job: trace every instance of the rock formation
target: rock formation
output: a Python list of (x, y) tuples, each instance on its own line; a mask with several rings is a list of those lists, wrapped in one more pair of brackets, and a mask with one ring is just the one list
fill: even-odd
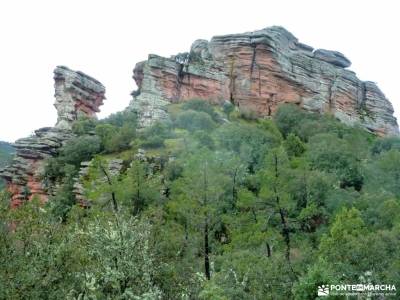
[(137, 111), (141, 126), (147, 126), (157, 120), (169, 118), (166, 112), (166, 104), (179, 102), (194, 98), (198, 98), (215, 103), (228, 100), (241, 109), (253, 111), (260, 116), (268, 116), (274, 113), (280, 103), (294, 103), (310, 111), (331, 114), (348, 125), (359, 124), (368, 130), (379, 135), (387, 135), (398, 134), (398, 127), (396, 119), (393, 115), (393, 107), (374, 82), (362, 81), (356, 77), (355, 73), (347, 69), (352, 63), (342, 54), (335, 51), (316, 49), (299, 42), (297, 38), (282, 27), (272, 27), (253, 32), (213, 37), (210, 42), (203, 40), (198, 40), (193, 43), (189, 52), (166, 58), (155, 55), (149, 55), (148, 60), (137, 64), (134, 70), (134, 78), (139, 89), (132, 93), (133, 97), (130, 108)]
[(73, 71), (63, 66), (59, 66), (54, 70), (55, 90), (55, 96), (56, 100), (54, 104), (57, 110), (58, 117), (56, 127), (60, 129), (70, 129), (73, 122), (80, 115), (85, 115), (90, 117), (94, 117), (96, 113), (100, 111), (99, 108), (103, 103), (105, 91), (104, 86), (97, 80), (79, 71)]
[(60, 147), (73, 136), (72, 129), (72, 123), (81, 115), (93, 117), (103, 103), (105, 91), (104, 86), (96, 80), (81, 72), (73, 71), (63, 66), (59, 66), (54, 71), (56, 107), (58, 115), (57, 123), (55, 127), (48, 127), (39, 129), (31, 136), (17, 140), (14, 146), (16, 149), (16, 155), (10, 166), (0, 172), (0, 176), (4, 178), (7, 182), (8, 189), (12, 195), (11, 207), (19, 206), (22, 201), (28, 200), (37, 195), (43, 201), (47, 201), (47, 195), (41, 179), (42, 175), (44, 159), (56, 155)]

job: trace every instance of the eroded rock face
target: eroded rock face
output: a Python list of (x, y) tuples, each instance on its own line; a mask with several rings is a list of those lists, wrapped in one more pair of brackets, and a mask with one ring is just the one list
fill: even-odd
[(43, 171), (43, 165), (44, 159), (57, 155), (59, 148), (75, 135), (71, 131), (72, 124), (81, 113), (90, 117), (94, 117), (104, 99), (105, 89), (101, 83), (81, 72), (76, 72), (62, 66), (56, 68), (54, 72), (55, 86), (55, 94), (56, 100), (55, 105), (58, 115), (58, 120), (56, 126), (43, 128), (36, 130), (32, 136), (18, 140), (14, 145), (16, 149), (16, 155), (10, 166), (0, 171), (0, 176), (6, 180), (9, 192), (12, 194), (12, 207), (18, 206), (24, 201), (29, 200), (36, 195), (43, 201), (47, 201), (48, 196), (45, 190), (44, 185), (41, 179)]
[(56, 127), (62, 129), (71, 129), (71, 124), (80, 115), (84, 115), (92, 117), (97, 113), (105, 98), (105, 88), (99, 81), (79, 71), (73, 71), (68, 68), (63, 66), (59, 66), (54, 70), (55, 90), (55, 96), (56, 100), (54, 104), (57, 110), (58, 117)]
[(280, 103), (294, 103), (307, 110), (322, 113), (330, 113), (347, 124), (360, 124), (368, 130), (381, 135), (398, 134), (398, 127), (396, 119), (393, 115), (393, 106), (373, 82), (364, 82), (358, 79), (354, 72), (346, 69), (352, 63), (340, 52), (320, 49), (315, 50), (311, 47), (299, 42), (297, 38), (282, 27), (271, 27), (259, 31), (213, 37), (210, 42), (201, 39), (194, 42), (189, 52), (166, 58), (155, 55), (149, 55), (148, 60), (137, 64), (134, 70), (134, 78), (139, 89), (132, 93), (133, 97), (130, 108), (137, 111), (141, 126), (147, 126), (157, 120), (169, 118), (165, 108), (169, 104), (197, 98), (216, 103), (228, 100), (243, 109), (254, 111), (260, 116), (268, 116), (274, 113)]

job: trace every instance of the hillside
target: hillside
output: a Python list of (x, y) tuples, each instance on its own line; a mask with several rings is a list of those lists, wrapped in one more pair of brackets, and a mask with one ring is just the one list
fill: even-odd
[[(59, 66), (54, 69), (55, 106), (58, 120), (54, 126), (37, 129), (33, 134), (15, 141), (15, 159), (0, 172), (8, 188), (0, 192), (0, 299), (198, 299), (202, 300), (283, 299), (316, 299), (318, 288), (362, 284), (365, 289), (385, 286), (384, 296), (355, 290), (356, 299), (398, 299), (395, 289), (400, 287), (400, 141), (398, 125), (390, 102), (374, 82), (360, 80), (349, 68), (352, 62), (340, 52), (314, 48), (302, 43), (284, 28), (275, 26), (257, 31), (213, 37), (210, 41), (196, 40), (189, 51), (167, 58), (154, 55), (136, 65), (133, 72), (138, 89), (132, 93), (133, 99), (126, 109), (100, 121), (95, 117), (105, 99), (106, 90), (103, 84), (82, 72)], [(11, 146), (0, 142), (0, 164), (10, 158)], [(337, 290), (331, 289), (331, 298), (343, 299)]]
[[(15, 149), (9, 143), (0, 141), (0, 169), (5, 167), (11, 160), (14, 153), (15, 153)], [(0, 191), (4, 186), (4, 182), (1, 178), (0, 181)]]
[(77, 137), (73, 138), (60, 149), (60, 156), (46, 160), (44, 179), (50, 186), (58, 186), (56, 193), (40, 208), (36, 198), (16, 210), (2, 210), (1, 222), (18, 221), (16, 232), (2, 232), (1, 255), (7, 258), (0, 272), (0, 299), (55, 299), (63, 295), (75, 298), (151, 299), (315, 299), (318, 285), (326, 283), (357, 282), (361, 280), (399, 285), (400, 229), (400, 138), (379, 138), (360, 128), (349, 127), (331, 117), (307, 112), (291, 105), (282, 105), (272, 119), (260, 119), (247, 111), (240, 111), (227, 102), (222, 106), (212, 106), (201, 100), (193, 100), (185, 103), (167, 106), (171, 120), (157, 123), (145, 129), (138, 128), (135, 113), (119, 113), (101, 121), (84, 118), (74, 123), (73, 130)]

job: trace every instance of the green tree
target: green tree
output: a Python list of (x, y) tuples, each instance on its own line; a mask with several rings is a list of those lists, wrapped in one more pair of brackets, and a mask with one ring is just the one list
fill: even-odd
[(206, 150), (202, 150), (189, 159), (183, 171), (183, 176), (177, 180), (173, 187), (171, 198), (182, 203), (182, 206), (170, 206), (168, 207), (178, 209), (177, 214), (182, 215), (183, 225), (187, 228), (189, 225), (201, 237), (202, 245), (200, 252), (202, 256), (204, 264), (204, 273), (207, 279), (211, 279), (211, 265), (212, 243), (210, 235), (214, 225), (217, 223), (216, 214), (217, 209), (223, 201), (222, 197), (225, 193), (227, 178), (218, 172), (218, 168), (223, 164), (212, 153)]
[(74, 192), (74, 187), (76, 172), (76, 168), (72, 165), (66, 165), (64, 168), (64, 173), (61, 185), (58, 187), (56, 195), (49, 198), (49, 206), (52, 214), (56, 219), (60, 219), (63, 223), (67, 220), (68, 214), (71, 209), (76, 203), (76, 198)]
[(87, 252), (88, 256), (88, 265), (75, 275), (80, 279), (80, 287), (70, 292), (70, 296), (78, 298), (93, 299), (93, 298), (124, 299), (161, 299), (162, 294), (160, 290), (153, 281), (154, 276), (157, 270), (149, 244), (150, 228), (150, 223), (132, 218), (115, 215), (108, 218), (103, 216), (102, 220), (95, 220), (89, 223), (84, 231), (76, 231), (77, 239), (83, 242), (76, 246)]
[(216, 132), (216, 139), (219, 147), (226, 150), (233, 152), (240, 156), (242, 160), (246, 161), (248, 165), (249, 171), (253, 173), (262, 166), (263, 160), (268, 152), (269, 148), (276, 146), (279, 142), (275, 134), (267, 131), (265, 129), (255, 126), (247, 124), (242, 124), (233, 123), (222, 125)]
[(290, 196), (287, 190), (288, 178), (291, 176), (288, 167), (288, 157), (282, 147), (271, 150), (268, 156), (266, 163), (267, 165), (265, 171), (261, 171), (262, 183), (262, 187), (260, 195), (266, 206), (269, 207), (273, 215), (277, 214), (279, 217), (280, 229), (285, 245), (285, 256), (288, 264), (293, 273), (290, 253), (292, 240), (291, 235), (290, 223), (289, 219), (290, 211), (294, 209), (294, 205), (290, 200)]
[[(364, 238), (367, 234), (367, 229), (364, 222), (361, 217), (360, 211), (354, 208), (347, 209), (343, 208), (340, 213), (336, 216), (335, 220), (330, 229), (329, 235), (324, 235), (321, 240), (320, 247), (321, 257), (334, 269), (336, 274), (343, 274), (344, 278), (338, 278), (344, 280), (357, 279), (360, 274), (369, 270), (364, 268), (371, 262), (366, 262), (367, 254), (364, 250), (365, 250), (367, 239)], [(367, 267), (372, 267), (371, 265)]]
[(304, 143), (295, 135), (292, 133), (290, 133), (287, 137), (283, 144), (287, 153), (289, 156), (290, 157), (296, 157), (301, 155), (306, 151)]
[(310, 139), (310, 149), (308, 152), (308, 159), (310, 162), (312, 167), (319, 170), (332, 173), (336, 175), (340, 181), (341, 188), (352, 187), (359, 192), (362, 189), (364, 181), (364, 177), (361, 170), (360, 159), (345, 140), (339, 138), (332, 134), (318, 134)]

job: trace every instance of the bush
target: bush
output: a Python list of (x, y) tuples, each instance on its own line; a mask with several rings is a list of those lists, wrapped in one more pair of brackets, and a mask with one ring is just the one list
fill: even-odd
[(132, 128), (136, 128), (137, 126), (137, 117), (136, 112), (124, 110), (126, 111), (119, 112), (112, 114), (108, 117), (100, 121), (102, 123), (110, 124), (117, 127), (123, 127), (124, 125), (128, 125)]
[(120, 112), (111, 115), (107, 118), (101, 121), (99, 125), (96, 126), (95, 131), (97, 135), (101, 138), (102, 146), (102, 150), (106, 153), (113, 153), (122, 151), (128, 149), (132, 140), (136, 137), (137, 117), (135, 113), (128, 111)]
[(90, 136), (86, 135), (84, 136), (76, 137), (70, 140), (66, 145), (61, 148), (60, 154), (61, 158), (65, 163), (73, 165), (79, 168), (82, 161), (90, 161), (92, 157), (96, 154), (100, 152), (101, 148), (101, 141), (99, 137), (95, 136)]
[(286, 151), (290, 158), (291, 157), (296, 157), (301, 156), (304, 152), (306, 148), (305, 149), (305, 145), (295, 134), (291, 133), (290, 133), (284, 142), (284, 146)]
[(193, 99), (186, 102), (181, 107), (185, 110), (192, 110), (200, 112), (204, 112), (208, 114), (215, 121), (219, 120), (218, 119), (218, 115), (215, 111), (213, 107), (207, 100), (199, 99)]
[(274, 117), (277, 126), (285, 138), (291, 133), (292, 133), (298, 136), (302, 140), (306, 142), (314, 135), (328, 132), (336, 134), (338, 137), (342, 137), (346, 131), (350, 130), (350, 129), (331, 116), (308, 112), (293, 104), (284, 104), (280, 105)]
[(235, 107), (231, 102), (227, 101), (225, 101), (222, 107), (223, 110), (226, 115), (227, 118), (229, 119), (231, 113), (234, 111)]
[(114, 125), (105, 123), (106, 124), (101, 124), (97, 126), (95, 130), (96, 134), (100, 137), (103, 151), (106, 153), (113, 153), (125, 150), (130, 147), (130, 143), (136, 135), (136, 129), (128, 124), (124, 124), (121, 128)]
[(246, 124), (230, 123), (222, 126), (216, 131), (217, 140), (220, 146), (225, 149), (233, 152), (241, 156), (249, 165), (250, 171), (261, 166), (269, 148), (276, 146), (279, 142), (274, 134), (267, 131), (261, 128)]
[(336, 174), (340, 180), (340, 186), (343, 188), (350, 187), (354, 187), (357, 191), (361, 190), (364, 179), (359, 166), (357, 154), (353, 152), (351, 147), (343, 139), (339, 139), (335, 134), (319, 134), (310, 139), (310, 148), (308, 157), (312, 167), (319, 170)]
[(384, 137), (386, 138), (381, 138), (376, 140), (373, 146), (371, 151), (373, 155), (379, 154), (382, 152), (386, 152), (392, 149), (395, 149), (400, 150), (400, 138), (396, 137)]
[(93, 119), (95, 118), (90, 118), (86, 116), (81, 116), (73, 123), (72, 127), (72, 131), (77, 135), (85, 135), (94, 133), (94, 130), (96, 126), (97, 120)]
[(201, 146), (207, 147), (208, 149), (213, 150), (215, 149), (215, 144), (213, 139), (207, 132), (198, 130), (200, 131), (198, 131), (195, 132), (194, 137), (198, 142)]
[(212, 119), (210, 115), (206, 113), (201, 111), (200, 112), (189, 110), (180, 114), (179, 114), (175, 122), (175, 126), (179, 128), (185, 129), (192, 132), (199, 130), (209, 131), (213, 130), (216, 126), (215, 122)]
[(240, 118), (241, 118), (248, 121), (253, 121), (258, 119), (258, 117), (255, 111), (251, 110), (247, 108), (240, 108), (239, 110), (239, 114)]
[(166, 178), (171, 181), (172, 181), (176, 180), (182, 176), (183, 172), (183, 167), (180, 163), (176, 161), (173, 161), (167, 164), (165, 175), (166, 173)]
[(163, 122), (158, 122), (153, 125), (149, 127), (142, 130), (139, 135), (141, 141), (139, 145), (145, 148), (154, 148), (163, 147), (165, 139), (167, 139), (173, 137), (173, 133), (170, 124)]
[(63, 172), (63, 182), (60, 187), (59, 187), (55, 196), (50, 197), (49, 205), (51, 210), (52, 216), (58, 220), (58, 219), (64, 222), (67, 220), (67, 216), (72, 207), (76, 204), (76, 199), (74, 191), (74, 183), (75, 177), (77, 173), (77, 169), (71, 165), (66, 165), (62, 168)]
[(285, 137), (287, 136), (294, 131), (296, 127), (298, 127), (301, 121), (305, 116), (303, 111), (296, 106), (294, 105), (280, 105), (274, 117), (277, 126), (282, 133)]

